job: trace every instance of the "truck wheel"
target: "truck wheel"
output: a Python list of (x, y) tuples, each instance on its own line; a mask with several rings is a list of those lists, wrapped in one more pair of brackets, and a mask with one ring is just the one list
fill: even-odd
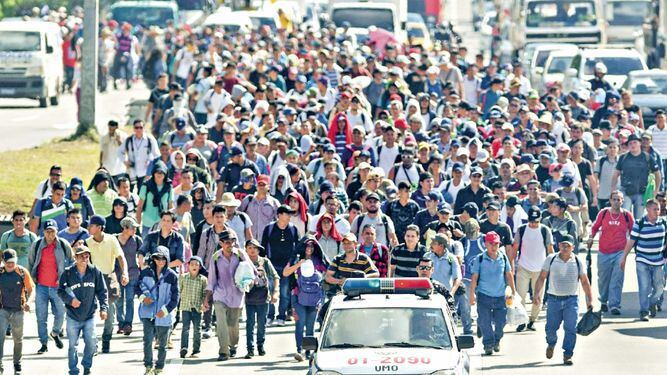
[(59, 94), (58, 94), (55, 96), (50, 97), (50, 103), (52, 106), (56, 106), (59, 105)]
[(42, 97), (38, 99), (39, 101), (39, 105), (41, 108), (45, 108), (48, 107), (48, 102), (46, 97)]

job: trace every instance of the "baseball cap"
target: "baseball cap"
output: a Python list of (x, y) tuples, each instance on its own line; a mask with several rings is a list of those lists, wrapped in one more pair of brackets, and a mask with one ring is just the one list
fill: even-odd
[(635, 134), (630, 134), (627, 139), (627, 143), (628, 143), (632, 141), (641, 141), (641, 139)]
[(75, 255), (79, 255), (85, 253), (91, 253), (90, 249), (86, 246), (84, 245), (80, 245), (75, 248)]
[(462, 163), (458, 162), (457, 162), (453, 164), (452, 169), (454, 171), (459, 171), (459, 172), (464, 170), (464, 167)]
[(186, 127), (186, 122), (183, 118), (179, 117), (174, 120), (174, 121), (176, 128), (180, 130)]
[(452, 213), (452, 209), (450, 204), (445, 202), (439, 206), (438, 212), (442, 214), (448, 213), (450, 214)]
[(207, 127), (203, 125), (201, 125), (196, 128), (196, 133), (199, 134), (207, 134), (209, 133)]
[(500, 210), (500, 204), (496, 201), (491, 201), (487, 206), (486, 210)]
[(500, 244), (500, 237), (495, 231), (491, 231), (487, 233), (486, 233), (484, 237), (484, 241), (488, 243), (495, 244)]
[(257, 182), (258, 184), (262, 183), (268, 185), (270, 182), (270, 177), (267, 175), (262, 175), (264, 174), (257, 176)]
[(243, 150), (240, 146), (236, 145), (234, 147), (233, 145), (230, 151), (230, 156), (236, 156), (241, 155), (243, 154)]
[(245, 247), (252, 246), (256, 247), (257, 248), (262, 252), (264, 251), (264, 247), (262, 246), (258, 240), (253, 238), (254, 239), (247, 240), (245, 243)]
[(48, 219), (50, 220), (46, 220), (44, 224), (44, 230), (51, 229), (58, 230), (58, 226), (56, 221), (53, 219)]
[(518, 197), (514, 195), (510, 195), (506, 200), (505, 204), (509, 207), (514, 207), (521, 203)]
[(4, 263), (5, 262), (6, 263), (10, 262), (15, 263), (17, 262), (17, 254), (15, 250), (13, 249), (8, 249), (4, 251), (2, 255)]
[(540, 209), (536, 206), (533, 206), (529, 208), (528, 213), (528, 220), (531, 221), (539, 221), (541, 218), (541, 213)]
[(130, 216), (127, 216), (120, 221), (120, 226), (125, 229), (134, 228), (139, 228), (140, 226), (134, 218)]
[(482, 175), (483, 177), (483, 172), (481, 168), (477, 167), (473, 167), (470, 174), (471, 176), (476, 175)]
[(105, 218), (99, 215), (95, 215), (91, 217), (89, 224), (92, 225), (106, 226), (106, 222)]
[(380, 198), (378, 194), (374, 192), (372, 193), (370, 193), (366, 198), (367, 202), (369, 200), (373, 200), (380, 201)]
[(329, 181), (325, 181), (320, 185), (319, 190), (320, 194), (321, 194), (328, 191), (328, 192), (332, 192), (334, 191), (334, 187), (332, 183)]
[(285, 214), (283, 213), (292, 214), (296, 212), (296, 211), (291, 208), (290, 206), (286, 205), (281, 205), (277, 210), (277, 214)]
[(575, 241), (573, 237), (571, 235), (567, 234), (563, 235), (562, 235), (560, 240), (559, 243), (569, 243), (570, 245), (574, 245)]
[(464, 205), (462, 209), (463, 211), (468, 213), (471, 217), (476, 218), (479, 211), (479, 209), (476, 203), (472, 202), (469, 202)]
[(344, 241), (346, 240), (352, 242), (357, 242), (357, 238), (355, 234), (351, 232), (349, 232), (342, 236), (342, 240)]

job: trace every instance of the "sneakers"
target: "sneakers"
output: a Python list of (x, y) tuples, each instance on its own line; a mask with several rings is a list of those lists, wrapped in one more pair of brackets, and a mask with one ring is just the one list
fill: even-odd
[(497, 353), (498, 352), (500, 351), (500, 344), (498, 343), (497, 342), (493, 348), (493, 351)]
[(254, 350), (251, 348), (247, 350), (247, 353), (244, 358), (246, 359), (250, 359), (254, 357)]
[(641, 311), (640, 314), (640, 321), (649, 321), (649, 313), (645, 311)]
[(180, 358), (185, 358), (187, 354), (187, 348), (181, 348), (180, 351)]
[(611, 315), (613, 315), (617, 316), (621, 315), (620, 309), (618, 308), (612, 308), (610, 311)]
[(651, 305), (649, 309), (649, 317), (651, 318), (655, 318), (657, 314), (657, 306), (655, 305)]
[(554, 347), (552, 346), (548, 346), (546, 350), (546, 357), (547, 359), (551, 359), (553, 357), (554, 351)]
[(275, 321), (275, 325), (280, 327), (284, 327), (286, 325), (285, 320), (280, 319), (276, 319)]
[(144, 375), (153, 375), (154, 373), (153, 368), (151, 367), (145, 367), (145, 370)]
[(200, 350), (193, 350), (193, 351), (190, 356), (192, 358), (198, 358), (198, 354), (200, 353)]
[(493, 354), (493, 349), (490, 347), (486, 347), (488, 348), (484, 348), (484, 355), (489, 356)]
[(572, 356), (570, 356), (564, 355), (563, 360), (564, 365), (569, 365), (567, 366), (573, 365)]
[[(15, 375), (21, 375), (22, 373), (22, 368), (20, 363), (14, 363), (14, 371)], [(83, 371), (88, 370), (88, 374), (90, 374), (90, 369), (86, 369)]]
[(132, 326), (130, 323), (123, 328), (123, 333), (125, 336), (129, 336), (132, 332)]
[(303, 361), (304, 359), (304, 357), (300, 350), (299, 350), (294, 354), (294, 358), (299, 362)]
[(154, 370), (153, 374), (157, 375), (159, 374), (163, 374), (163, 371), (165, 370), (161, 369), (156, 369), (158, 368), (154, 369)]
[(311, 359), (311, 356), (312, 354), (310, 350), (306, 350), (305, 353), (305, 358), (309, 360)]
[(167, 349), (173, 349), (174, 347), (174, 345), (170, 336), (168, 339), (167, 345)]
[(48, 350), (47, 344), (43, 344), (37, 352), (38, 356), (39, 355), (43, 354), (49, 351)]
[(61, 349), (65, 346), (64, 345), (59, 335), (53, 332), (51, 332), (50, 337), (54, 340), (55, 344), (58, 349)]
[(526, 327), (526, 329), (532, 331), (536, 331), (535, 327), (534, 326), (534, 321), (529, 321), (529, 322)]
[(225, 361), (229, 360), (229, 356), (226, 354), (222, 353), (218, 355), (217, 361)]
[(601, 309), (600, 311), (604, 313), (608, 312), (608, 305), (603, 303), (602, 305), (601, 303)]
[(274, 319), (268, 319), (266, 323), (266, 327), (270, 327), (274, 325)]
[(517, 326), (516, 330), (517, 332), (521, 332), (526, 328), (526, 324), (522, 324), (518, 326)]
[(260, 356), (264, 356), (266, 353), (263, 346), (259, 346), (258, 349), (258, 355)]
[(211, 337), (211, 333), (209, 329), (205, 329), (202, 333), (202, 338), (205, 339), (209, 339)]
[(232, 358), (236, 356), (237, 350), (234, 348), (230, 348), (230, 357), (232, 357)]
[(90, 375), (91, 373), (91, 372), (90, 368), (84, 368), (84, 370), (83, 375)]

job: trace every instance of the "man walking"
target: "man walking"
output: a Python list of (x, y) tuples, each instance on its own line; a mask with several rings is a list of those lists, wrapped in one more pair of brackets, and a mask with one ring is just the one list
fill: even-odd
[(84, 375), (90, 375), (96, 346), (95, 327), (95, 311), (99, 303), (100, 320), (106, 320), (108, 316), (108, 294), (104, 278), (100, 270), (89, 262), (91, 253), (86, 246), (81, 245), (75, 248), (76, 253), (75, 257), (76, 263), (65, 270), (59, 279), (58, 295), (66, 305), (67, 315), (68, 357), (69, 375), (79, 375), (78, 362), (78, 349), (79, 337), (83, 335), (84, 345), (84, 355), (81, 363), (84, 368)]
[[(113, 332), (114, 319), (116, 312), (116, 299), (120, 297), (120, 288), (127, 285), (129, 281), (127, 262), (122, 249), (116, 237), (103, 232), (106, 222), (104, 218), (98, 215), (94, 215), (90, 220), (89, 231), (91, 237), (85, 242), (91, 253), (91, 263), (95, 265), (102, 273), (108, 289), (109, 305), (109, 317), (105, 320), (102, 338), (102, 353), (109, 353), (110, 349), (110, 343)], [(115, 267), (117, 261), (121, 276), (120, 285), (115, 272)]]
[(665, 239), (667, 228), (667, 222), (659, 214), (660, 209), (657, 200), (649, 199), (646, 203), (646, 214), (633, 225), (630, 237), (626, 244), (619, 268), (624, 271), (627, 258), (631, 250), (635, 247), (636, 259), (636, 269), (638, 281), (640, 310), (640, 320), (645, 321), (655, 317), (657, 312), (657, 305), (662, 295), (665, 284), (664, 263), (662, 251), (665, 245)]
[(622, 208), (623, 200), (623, 194), (618, 191), (612, 191), (609, 200), (610, 206), (601, 210), (598, 214), (591, 230), (591, 234), (587, 247), (592, 248), (594, 236), (599, 232), (600, 234), (598, 255), (597, 259), (599, 299), (601, 303), (601, 312), (609, 312), (613, 315), (620, 315), (621, 299), (624, 280), (624, 273), (620, 266), (620, 262), (623, 257), (625, 246), (634, 224), (634, 220), (630, 212)]
[(542, 288), (547, 277), (549, 278), (547, 293), (547, 320), (545, 329), (547, 345), (546, 357), (551, 360), (557, 340), (557, 332), (562, 322), (564, 329), (564, 337), (562, 346), (564, 353), (562, 362), (566, 365), (572, 365), (573, 352), (576, 342), (576, 329), (578, 314), (578, 281), (584, 290), (588, 310), (592, 310), (592, 292), (583, 262), (578, 259), (573, 253), (575, 241), (573, 237), (565, 234), (559, 243), (559, 253), (551, 254), (544, 262), (540, 276), (536, 284), (533, 304), (539, 304), (541, 297)]
[[(476, 257), (472, 266), (472, 278), (470, 286), (470, 305), (480, 302), (477, 308), (478, 316), (478, 325), (480, 326), (483, 338), (484, 354), (489, 355), (499, 351), (507, 314), (506, 299), (511, 302), (515, 293), (514, 277), (511, 268), (509, 259), (505, 253), (498, 250), (501, 242), (500, 236), (495, 232), (491, 231), (484, 236), (486, 251)], [(511, 294), (506, 296), (506, 286), (510, 287)]]
[[(29, 256), (29, 265), (30, 273), (36, 281), (36, 289), (35, 306), (39, 339), (41, 346), (37, 354), (47, 353), (48, 336), (53, 339), (57, 348), (62, 349), (64, 346), (61, 340), (62, 326), (64, 322), (65, 309), (61, 299), (57, 295), (58, 281), (67, 266), (71, 264), (73, 259), (71, 247), (66, 241), (57, 237), (58, 226), (55, 220), (49, 219), (44, 222), (44, 236), (36, 241), (31, 248)], [(49, 305), (51, 305), (54, 321), (51, 333), (47, 336), (48, 310)]]
[[(546, 257), (554, 252), (552, 234), (548, 227), (540, 223), (541, 217), (541, 210), (536, 206), (532, 206), (528, 212), (528, 218), (529, 222), (519, 227), (517, 233), (513, 246), (509, 248), (508, 255), (512, 265), (512, 269), (516, 276), (516, 287), (522, 303), (525, 307), (529, 301), (526, 297), (529, 287), (535, 292), (535, 286), (541, 272), (542, 266)], [(522, 324), (517, 327), (517, 331), (521, 332), (526, 328), (531, 331), (535, 331), (534, 324), (539, 314), (541, 307), (541, 295), (537, 303), (533, 303), (529, 319), (529, 323), (526, 325)]]
[(14, 341), (13, 356), (14, 371), (16, 375), (21, 374), (21, 366), (23, 339), (24, 313), (30, 310), (28, 302), (33, 289), (33, 283), (29, 273), (25, 268), (17, 264), (18, 260), (16, 251), (12, 249), (8, 249), (3, 252), (2, 257), (4, 264), (0, 271), (0, 374), (3, 374), (3, 366), (1, 361), (4, 351), (5, 332), (10, 324), (11, 326), (11, 333)]
[(230, 231), (226, 230), (218, 234), (220, 249), (212, 256), (204, 306), (205, 310), (209, 309), (209, 301), (212, 297), (217, 323), (216, 332), (219, 344), (218, 361), (226, 361), (235, 356), (239, 337), (239, 318), (244, 302), (244, 292), (237, 287), (234, 280), (234, 276), (240, 262), (248, 260), (244, 252), (234, 245), (235, 239)]
[(29, 268), (28, 259), (28, 255), (31, 245), (38, 238), (34, 233), (29, 231), (26, 227), (27, 218), (26, 213), (20, 210), (15, 210), (12, 215), (12, 229), (4, 232), (0, 238), (0, 250), (14, 249), (17, 253), (17, 264), (25, 268)]

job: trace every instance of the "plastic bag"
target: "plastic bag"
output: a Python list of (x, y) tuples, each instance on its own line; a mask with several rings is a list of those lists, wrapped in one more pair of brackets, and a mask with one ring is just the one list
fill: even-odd
[(512, 326), (517, 326), (529, 323), (529, 318), (528, 314), (521, 301), (517, 294), (516, 296), (515, 294), (512, 305), (507, 307), (507, 315), (506, 324)]
[(235, 272), (234, 279), (236, 286), (242, 291), (248, 293), (252, 287), (254, 283), (255, 275), (254, 268), (253, 264), (248, 261), (243, 261), (239, 263), (238, 267)]
[(577, 325), (577, 332), (579, 335), (586, 336), (593, 332), (600, 326), (601, 322), (601, 311), (595, 312), (591, 308), (582, 316)]

